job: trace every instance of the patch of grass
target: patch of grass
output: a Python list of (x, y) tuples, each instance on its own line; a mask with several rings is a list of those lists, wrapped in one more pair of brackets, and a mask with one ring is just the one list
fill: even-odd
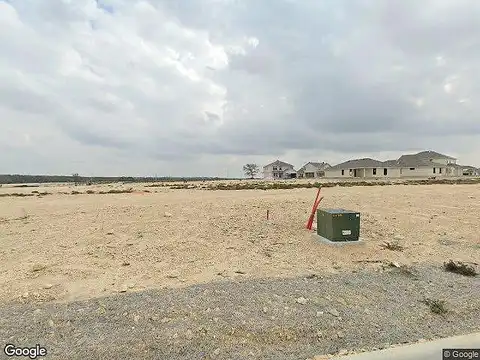
[(183, 185), (177, 184), (179, 185), (173, 185), (168, 188), (173, 189), (193, 189), (197, 188), (197, 186), (193, 184), (181, 184)]
[(72, 192), (71, 190), (71, 195), (75, 195), (82, 194), (81, 192), (73, 190)]
[(39, 272), (45, 270), (47, 267), (47, 265), (41, 264), (34, 264), (32, 267), (31, 271), (34, 272)]
[(127, 189), (112, 189), (108, 191), (104, 192), (99, 192), (99, 194), (115, 194), (132, 193), (133, 191), (133, 189), (131, 188)]
[(393, 251), (403, 251), (404, 249), (405, 248), (401, 245), (395, 242), (385, 242), (379, 246), (385, 249)]
[(423, 303), (429, 307), (431, 312), (438, 315), (444, 315), (448, 313), (448, 308), (447, 310), (446, 302), (442, 300), (426, 298), (422, 300)]
[(35, 196), (35, 194), (31, 193), (3, 193), (5, 194), (0, 194), (0, 197), (28, 197)]
[(95, 194), (95, 191), (90, 189), (86, 191), (86, 194)]
[(308, 188), (316, 188), (320, 186), (325, 187), (329, 187), (334, 186), (329, 183), (323, 184), (317, 182), (315, 183), (294, 183), (276, 182), (272, 183), (260, 182), (249, 182), (245, 183), (232, 183), (228, 184), (222, 183), (206, 186), (201, 187), (208, 190), (280, 190), (285, 189)]
[(326, 188), (334, 187), (338, 186), (343, 187), (366, 186), (410, 185), (450, 184), (476, 184), (480, 183), (480, 178), (478, 179), (434, 179), (391, 181), (377, 181), (373, 180), (357, 181), (346, 181), (342, 180), (326, 182), (309, 182), (303, 183), (284, 181), (248, 181), (231, 183), (223, 182), (212, 184), (179, 183), (161, 184), (154, 184), (144, 185), (147, 187), (166, 187), (177, 190), (187, 189), (216, 190), (278, 190), (289, 189), (312, 188), (317, 188), (320, 186)]
[(478, 275), (477, 271), (475, 270), (474, 266), (470, 265), (460, 262), (456, 262), (452, 260), (448, 260), (450, 261), (444, 263), (444, 270), (448, 272), (459, 274), (465, 276), (473, 277)]
[(454, 245), (458, 243), (459, 242), (448, 239), (444, 238), (443, 238), (438, 240), (438, 243), (445, 246), (449, 246)]

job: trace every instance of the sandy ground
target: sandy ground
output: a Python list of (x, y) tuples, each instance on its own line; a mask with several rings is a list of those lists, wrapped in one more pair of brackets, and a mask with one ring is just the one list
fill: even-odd
[[(480, 260), (480, 185), (436, 185), (398, 186), (324, 188), (322, 207), (341, 207), (361, 212), (361, 235), (365, 242), (364, 246), (332, 247), (315, 241), (304, 227), (315, 196), (315, 189), (222, 191), (172, 190), (165, 188), (149, 188), (151, 193), (72, 195), (58, 194), (59, 191), (87, 191), (86, 187), (15, 188), (15, 192), (48, 191), (54, 194), (41, 197), (0, 197), (0, 237), (2, 244), (0, 251), (0, 301), (7, 302), (13, 300), (66, 301), (91, 298), (119, 292), (131, 292), (149, 288), (179, 287), (234, 278), (293, 277), (315, 272), (341, 272), (347, 269), (379, 265), (360, 262), (364, 260), (385, 260), (408, 264), (438, 264), (450, 259), (472, 262)], [(407, 248), (403, 252), (384, 250), (380, 246), (383, 242), (394, 239)], [(12, 192), (13, 188), (1, 187), (1, 193)], [(267, 208), (272, 216), (270, 222), (265, 219)], [(97, 191), (99, 186), (87, 188)], [(136, 183), (135, 188), (145, 189)]]

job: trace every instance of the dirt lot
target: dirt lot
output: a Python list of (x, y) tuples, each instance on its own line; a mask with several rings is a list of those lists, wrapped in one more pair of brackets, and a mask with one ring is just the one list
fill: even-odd
[[(88, 189), (99, 191), (101, 187), (49, 187), (14, 189), (2, 186), (0, 193), (44, 191), (52, 194), (44, 196), (0, 198), (0, 237), (2, 244), (0, 251), (0, 301), (20, 300), (63, 301), (91, 298), (119, 292), (131, 292), (149, 288), (178, 287), (232, 278), (293, 277), (314, 272), (341, 272), (347, 269), (379, 266), (361, 260), (386, 260), (409, 264), (440, 263), (448, 259), (473, 262), (480, 260), (480, 185), (434, 185), (412, 186), (335, 187), (324, 189), (322, 207), (341, 207), (361, 212), (361, 235), (366, 244), (336, 248), (316, 242), (304, 227), (315, 195), (315, 189), (216, 191), (188, 190), (174, 190), (166, 188), (149, 188), (150, 193), (138, 192), (122, 194), (90, 194), (68, 195), (73, 190), (84, 192)], [(405, 246), (405, 251), (383, 250), (380, 245), (384, 242), (394, 240)], [(267, 208), (272, 216), (270, 222), (265, 219)], [(137, 190), (148, 189), (141, 185), (135, 184)]]

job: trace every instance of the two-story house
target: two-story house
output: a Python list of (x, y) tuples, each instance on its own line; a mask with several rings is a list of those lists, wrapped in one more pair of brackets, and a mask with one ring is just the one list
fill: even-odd
[(263, 167), (263, 179), (289, 179), (296, 178), (296, 172), (293, 165), (279, 160), (275, 161)]

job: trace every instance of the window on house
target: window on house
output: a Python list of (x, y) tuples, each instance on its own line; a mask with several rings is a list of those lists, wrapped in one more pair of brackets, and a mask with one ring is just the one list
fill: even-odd
[(344, 170), (342, 170), (341, 173), (341, 175), (344, 175)]
[(386, 176), (388, 172), (387, 168), (384, 168), (384, 175)]
[(442, 171), (442, 168), (439, 168), (439, 172), (441, 175)]
[(351, 169), (349, 169), (349, 173), (351, 174), (353, 170)]
[(274, 165), (273, 170), (277, 170), (277, 167), (275, 166)]
[(378, 169), (374, 168), (373, 169), (373, 175), (376, 175), (377, 170), (376, 172), (376, 170)]
[(434, 166), (433, 171), (434, 175), (436, 172), (436, 168)]
[(415, 168), (411, 168), (408, 170), (415, 170)]
[(280, 168), (279, 166), (278, 170), (282, 170), (281, 166)]

